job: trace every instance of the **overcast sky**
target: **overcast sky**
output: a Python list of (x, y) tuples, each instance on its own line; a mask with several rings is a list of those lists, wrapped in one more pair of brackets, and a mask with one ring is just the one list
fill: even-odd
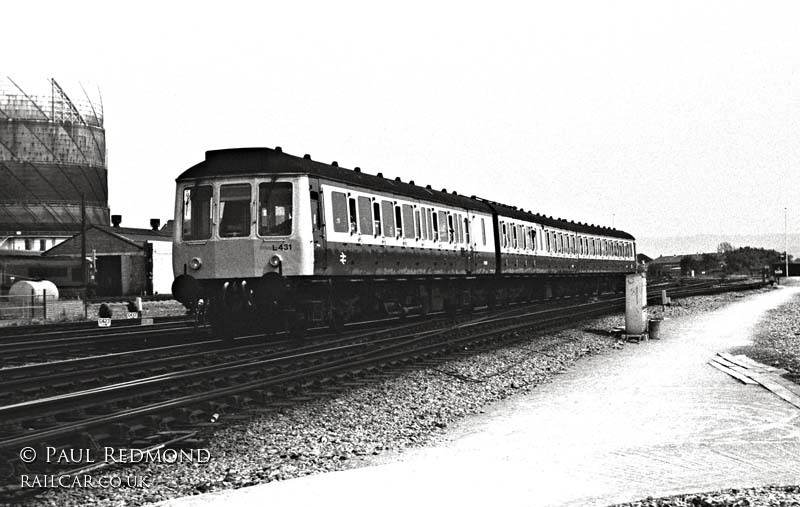
[(146, 227), (149, 217), (172, 218), (175, 176), (204, 158), (205, 149), (281, 145), (284, 151), (363, 170), (484, 197), (550, 215), (621, 228), (639, 237), (699, 234), (753, 234), (784, 231), (784, 206), (789, 206), (790, 232), (800, 232), (800, 29), (800, 6), (797, 2), (671, 1), (555, 1), (500, 3), (319, 2), (187, 3), (177, 6), (170, 2), (12, 2), (2, 6), (3, 72), (19, 81), (50, 78), (100, 86), (104, 103), (109, 165), (110, 208), (123, 216), (123, 225)]

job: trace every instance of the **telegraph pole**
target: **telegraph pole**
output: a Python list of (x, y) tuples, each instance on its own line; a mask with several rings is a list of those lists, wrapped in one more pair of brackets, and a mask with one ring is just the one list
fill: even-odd
[(788, 212), (786, 207), (784, 208), (785, 216), (785, 250), (784, 254), (785, 258), (785, 276), (788, 277), (789, 275), (788, 251)]
[(84, 317), (86, 319), (88, 319), (88, 295), (87, 272), (86, 245), (86, 212), (84, 195), (81, 193), (81, 261), (83, 280)]

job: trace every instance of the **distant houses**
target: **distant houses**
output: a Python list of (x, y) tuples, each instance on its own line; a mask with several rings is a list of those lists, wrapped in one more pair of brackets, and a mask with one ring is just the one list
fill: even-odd
[[(716, 253), (701, 253), (697, 254), (688, 254), (682, 255), (660, 256), (645, 263), (648, 274), (655, 276), (686, 277), (704, 276), (717, 275), (721, 274), (725, 266), (723, 255)], [(646, 258), (647, 256), (639, 254)]]

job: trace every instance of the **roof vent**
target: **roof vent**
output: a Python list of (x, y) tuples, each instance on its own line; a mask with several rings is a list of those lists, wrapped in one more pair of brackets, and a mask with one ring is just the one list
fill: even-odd
[(442, 191), (443, 193), (447, 193), (447, 192), (446, 188), (443, 188)]
[(114, 227), (119, 227), (121, 223), (122, 217), (121, 215), (111, 215), (111, 220), (113, 228)]
[(304, 159), (311, 160), (311, 158), (310, 154), (305, 154), (303, 157)]
[(400, 177), (396, 177), (395, 180), (397, 182), (401, 182), (401, 181)]
[(361, 168), (358, 166), (357, 165), (354, 169), (355, 172), (359, 173), (361, 172)]
[(425, 188), (429, 190), (432, 190), (432, 187), (429, 183)]
[(452, 191), (453, 196), (454, 195), (458, 195), (457, 192), (458, 191)]
[(473, 195), (469, 198), (473, 199), (476, 199), (476, 195)]
[(337, 161), (334, 161), (330, 164), (334, 167), (338, 167), (339, 165)]
[(378, 172), (377, 175), (377, 177), (382, 178), (383, 178), (383, 176), (382, 172)]
[(151, 220), (150, 218), (150, 225), (152, 230), (154, 231), (158, 231), (160, 226), (160, 219), (156, 218), (152, 218)]
[(414, 180), (410, 180), (409, 183), (411, 185), (415, 185)]
[(279, 152), (277, 153), (282, 153), (282, 148), (280, 146), (276, 146), (274, 151)]

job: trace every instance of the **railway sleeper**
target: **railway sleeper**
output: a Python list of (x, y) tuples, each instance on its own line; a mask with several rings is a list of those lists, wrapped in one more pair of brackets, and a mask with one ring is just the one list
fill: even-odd
[(96, 404), (85, 408), (86, 415), (103, 415), (111, 413), (117, 411), (118, 407), (117, 402), (109, 402), (101, 404)]
[(148, 427), (142, 424), (131, 425), (124, 423), (116, 423), (110, 426), (115, 437), (120, 440), (127, 441), (132, 440), (141, 436), (148, 431)]
[(150, 425), (161, 430), (167, 430), (171, 428), (174, 424), (178, 422), (177, 418), (173, 416), (160, 416), (156, 415), (147, 417), (153, 417), (155, 420), (155, 424)]
[(58, 420), (64, 422), (72, 422), (79, 421), (86, 418), (86, 414), (84, 410), (80, 408), (76, 408), (76, 409), (61, 413), (56, 415)]
[(19, 392), (24, 399), (29, 399), (38, 396), (43, 389), (41, 386), (32, 387), (20, 390)]
[(274, 399), (274, 395), (273, 391), (264, 389), (255, 389), (249, 393), (255, 401), (261, 404), (265, 404)]
[(197, 409), (179, 408), (177, 411), (177, 422), (186, 425), (192, 425), (197, 423), (204, 422), (205, 418), (207, 414), (205, 410)]
[[(111, 446), (112, 443), (120, 443), (109, 433), (103, 433), (97, 432), (93, 433), (87, 432), (83, 432), (80, 436), (81, 445), (85, 448), (89, 448), (99, 450), (106, 446)], [(68, 449), (73, 448), (68, 446)]]
[(206, 401), (201, 406), (205, 409), (206, 413), (213, 414), (226, 414), (231, 406), (224, 402)]
[(225, 398), (225, 402), (236, 409), (242, 409), (247, 407), (252, 403), (253, 399), (248, 396), (238, 395), (233, 395)]
[(50, 415), (22, 421), (23, 427), (36, 430), (44, 429), (55, 425), (57, 422), (54, 416)]

